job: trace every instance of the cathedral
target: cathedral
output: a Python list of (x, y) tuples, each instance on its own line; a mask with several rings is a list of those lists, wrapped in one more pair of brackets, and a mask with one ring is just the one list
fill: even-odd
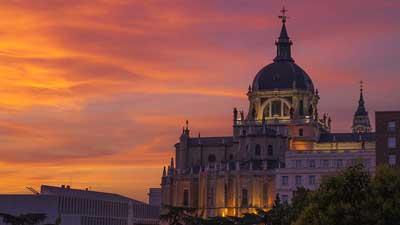
[(198, 215), (203, 217), (224, 216), (239, 216), (249, 212), (253, 212), (258, 208), (269, 210), (278, 193), (284, 201), (289, 201), (297, 187), (301, 186), (311, 189), (316, 189), (322, 177), (362, 160), (368, 169), (375, 170), (375, 136), (372, 132), (369, 118), (365, 105), (362, 85), (358, 105), (355, 112), (350, 133), (331, 133), (331, 118), (326, 114), (320, 114), (318, 108), (320, 97), (310, 76), (297, 64), (292, 56), (292, 43), (286, 28), (286, 10), (282, 9), (282, 26), (279, 37), (276, 42), (276, 55), (272, 63), (262, 68), (256, 75), (247, 92), (249, 104), (247, 113), (234, 107), (232, 118), (232, 135), (223, 137), (208, 137), (192, 136), (187, 121), (176, 147), (175, 157), (164, 171), (161, 179), (162, 195), (162, 205), (168, 205), (195, 208)]

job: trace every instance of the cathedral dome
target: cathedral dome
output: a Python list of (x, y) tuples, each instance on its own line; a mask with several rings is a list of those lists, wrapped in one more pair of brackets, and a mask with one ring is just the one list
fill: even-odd
[(252, 86), (254, 91), (260, 91), (280, 89), (298, 89), (310, 91), (314, 92), (314, 87), (312, 81), (306, 72), (294, 62), (291, 53), (291, 47), (293, 44), (288, 35), (286, 27), (286, 17), (284, 13), (287, 11), (283, 8), (283, 16), (281, 16), (282, 20), (282, 28), (278, 39), (275, 44), (277, 47), (277, 54), (274, 60), (274, 62), (266, 66), (259, 71), (256, 76), (253, 82)]
[(276, 60), (275, 62), (268, 65), (261, 69), (257, 74), (253, 82), (252, 86), (254, 91), (262, 91), (280, 89), (292, 89), (294, 88), (303, 90), (314, 91), (314, 87), (312, 81), (306, 72), (300, 67), (292, 61), (288, 60)]

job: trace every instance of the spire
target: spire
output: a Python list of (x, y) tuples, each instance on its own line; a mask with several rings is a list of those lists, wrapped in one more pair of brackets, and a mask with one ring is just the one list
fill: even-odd
[(363, 95), (363, 83), (364, 82), (360, 81), (360, 95), (357, 109), (354, 115), (352, 130), (353, 128), (353, 133), (362, 133), (369, 132), (371, 131), (371, 127), (369, 118), (368, 113), (365, 107), (365, 103)]
[(163, 177), (167, 176), (166, 175), (166, 167), (164, 165), (163, 172)]
[(172, 170), (174, 167), (174, 158), (172, 156), (171, 161), (171, 163), (170, 166)]
[(282, 26), (281, 30), (280, 35), (277, 42), (275, 43), (277, 47), (277, 55), (274, 60), (276, 62), (285, 61), (294, 62), (294, 61), (291, 56), (291, 47), (293, 43), (292, 42), (289, 37), (287, 32), (286, 25), (285, 26), (288, 16), (287, 18), (286, 13), (287, 11), (284, 5), (281, 11), (282, 15), (278, 16), (282, 21)]
[(360, 93), (359, 102), (357, 110), (355, 114), (356, 116), (360, 116), (367, 115), (367, 112), (365, 108), (365, 104), (363, 94), (363, 81), (360, 81)]

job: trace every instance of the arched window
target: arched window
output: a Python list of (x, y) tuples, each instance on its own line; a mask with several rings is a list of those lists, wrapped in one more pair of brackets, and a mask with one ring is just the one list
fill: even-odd
[(208, 157), (208, 162), (211, 163), (215, 163), (216, 161), (216, 156), (214, 154), (210, 154)]
[(255, 148), (255, 154), (256, 156), (260, 156), (261, 154), (261, 147), (258, 143)]
[(275, 99), (266, 103), (263, 110), (263, 114), (264, 118), (289, 117), (290, 115), (290, 106), (286, 101), (279, 99)]

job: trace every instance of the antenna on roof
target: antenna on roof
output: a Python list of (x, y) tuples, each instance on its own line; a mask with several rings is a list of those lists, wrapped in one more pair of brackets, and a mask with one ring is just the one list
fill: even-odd
[(26, 189), (27, 189), (31, 192), (36, 195), (40, 195), (40, 193), (33, 188), (31, 187), (26, 187)]

